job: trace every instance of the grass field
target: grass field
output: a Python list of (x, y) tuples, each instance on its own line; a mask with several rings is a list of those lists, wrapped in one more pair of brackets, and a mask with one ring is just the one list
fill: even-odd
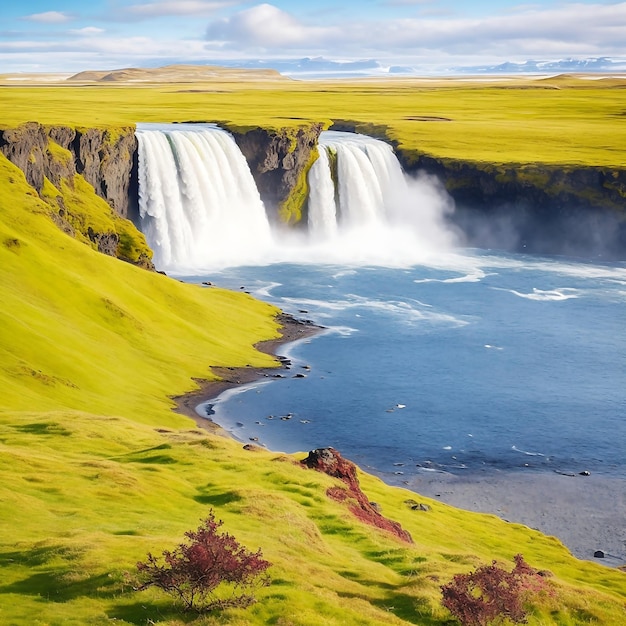
[[(327, 498), (326, 490), (338, 481), (298, 466), (299, 455), (243, 450), (240, 443), (197, 429), (192, 421), (173, 412), (170, 397), (194, 388), (193, 378), (211, 378), (211, 366), (271, 366), (274, 359), (253, 349), (255, 342), (277, 336), (276, 310), (243, 294), (185, 284), (107, 257), (61, 232), (49, 218), (49, 209), (14, 166), (0, 156), (0, 540), (0, 623), (9, 625), (162, 624), (312, 626), (422, 624), (450, 624), (450, 614), (440, 606), (440, 587), (454, 575), (496, 558), (511, 567), (514, 554), (521, 553), (532, 566), (550, 571), (554, 596), (541, 599), (532, 609), (530, 624), (626, 624), (626, 574), (573, 558), (558, 540), (492, 516), (467, 513), (423, 498), (430, 511), (413, 511), (404, 501), (417, 495), (388, 485), (360, 472), (361, 484), (367, 496), (412, 534), (416, 544), (409, 545), (358, 521), (343, 504)], [(480, 159), (498, 154), (511, 160), (524, 142), (511, 128), (513, 118), (522, 119), (538, 133), (552, 133), (553, 146), (537, 146), (536, 159), (561, 161), (575, 152), (561, 149), (558, 137), (576, 137), (581, 128), (590, 134), (578, 142), (581, 160), (616, 159), (623, 141), (622, 90), (589, 83), (574, 87), (513, 90), (472, 84), (430, 89), (400, 82), (388, 91), (377, 84), (335, 85), (289, 83), (285, 86), (223, 84), (197, 92), (176, 86), (0, 87), (1, 125), (11, 126), (27, 120), (84, 126), (125, 124), (141, 121), (201, 119), (276, 126), (305, 119), (349, 119), (386, 125), (398, 141), (433, 152), (470, 150), (473, 140), (480, 146)], [(185, 531), (195, 528), (211, 507), (244, 546), (259, 548), (271, 563), (272, 585), (260, 591), (254, 607), (201, 617), (178, 613), (167, 598), (154, 591), (135, 592), (126, 576), (149, 551), (157, 554), (181, 541)], [(403, 119), (410, 115), (446, 116), (454, 122), (413, 122)], [(97, 202), (92, 190), (81, 185), (76, 202)], [(458, 129), (454, 147), (440, 133), (442, 128)]]
[(387, 135), (403, 148), (455, 159), (501, 163), (551, 163), (623, 167), (626, 141), (626, 79), (591, 79), (558, 77), (553, 79), (513, 79), (500, 82), (411, 80), (343, 82), (222, 82), (145, 84), (118, 84), (98, 83), (75, 86), (0, 86), (1, 126), (13, 126), (34, 118), (41, 123), (86, 126), (126, 125), (141, 122), (168, 121), (223, 121), (247, 126), (251, 123), (266, 127), (280, 127), (306, 121), (352, 120), (386, 129)]

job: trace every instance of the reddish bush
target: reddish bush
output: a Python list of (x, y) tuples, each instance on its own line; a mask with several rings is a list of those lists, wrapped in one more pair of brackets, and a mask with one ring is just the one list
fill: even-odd
[(383, 516), (369, 500), (361, 488), (358, 480), (356, 465), (350, 461), (343, 458), (337, 450), (329, 447), (310, 451), (308, 456), (301, 463), (343, 481), (347, 486), (347, 490), (336, 486), (327, 489), (327, 495), (334, 500), (340, 502), (348, 502), (350, 512), (363, 522), (387, 531), (393, 534), (405, 542), (413, 543), (410, 533), (402, 528), (400, 524)]
[(217, 532), (223, 521), (216, 521), (212, 510), (196, 531), (184, 533), (190, 542), (180, 545), (172, 551), (163, 551), (163, 564), (152, 554), (148, 554), (147, 561), (137, 563), (140, 580), (139, 590), (154, 586), (175, 597), (188, 610), (207, 611), (219, 608), (250, 606), (255, 600), (253, 593), (256, 588), (270, 584), (266, 572), (271, 563), (262, 558), (260, 549), (253, 553), (241, 546), (231, 534)]
[(497, 565), (495, 561), (490, 565), (479, 567), (473, 573), (456, 575), (450, 584), (442, 586), (443, 599), (442, 603), (459, 621), (464, 626), (486, 626), (497, 618), (507, 618), (515, 623), (525, 623), (527, 616), (527, 605), (532, 595), (545, 589), (546, 582), (537, 571), (525, 562), (522, 555), (514, 556), (515, 566), (510, 573)]

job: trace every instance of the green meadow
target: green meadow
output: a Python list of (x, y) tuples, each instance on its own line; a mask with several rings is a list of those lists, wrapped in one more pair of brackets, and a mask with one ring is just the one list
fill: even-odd
[[(573, 558), (557, 539), (493, 516), (463, 512), (359, 473), (362, 489), (388, 518), (400, 522), (415, 540), (412, 546), (363, 523), (325, 492), (339, 481), (299, 465), (304, 454), (244, 450), (239, 442), (197, 428), (193, 421), (174, 412), (171, 398), (196, 388), (195, 380), (216, 378), (211, 367), (277, 366), (275, 359), (254, 349), (257, 342), (279, 336), (275, 309), (242, 293), (183, 283), (103, 255), (59, 230), (50, 218), (50, 207), (26, 182), (21, 171), (0, 156), (0, 575), (0, 624), (23, 626), (116, 624), (330, 626), (348, 625), (455, 624), (441, 604), (440, 586), (457, 574), (495, 560), (511, 568), (513, 556), (520, 552), (531, 566), (551, 572), (548, 582), (553, 591), (532, 605), (530, 625), (626, 624), (626, 573)], [(626, 115), (623, 84), (574, 80), (506, 88), (497, 85), (428, 83), (285, 83), (50, 87), (0, 87), (1, 127), (12, 127), (26, 121), (75, 126), (120, 126), (142, 121), (221, 121), (240, 126), (281, 127), (311, 121), (351, 120), (381, 131), (408, 148), (442, 156), (503, 162), (529, 161), (623, 165)], [(180, 613), (169, 598), (153, 590), (137, 592), (131, 587), (137, 561), (179, 544), (185, 531), (196, 528), (211, 507), (228, 532), (253, 551), (260, 547), (271, 566), (271, 585), (259, 591), (254, 606), (201, 616)], [(101, 211), (102, 203), (88, 185), (78, 183), (64, 201)], [(412, 510), (406, 501), (415, 498), (431, 507), (428, 511)], [(452, 121), (420, 121), (418, 117), (444, 117)]]
[(406, 80), (343, 82), (302, 82), (296, 81), (147, 84), (94, 83), (81, 86), (26, 87), (13, 85), (0, 88), (1, 126), (13, 126), (33, 119), (44, 124), (66, 124), (74, 126), (120, 126), (142, 122), (181, 121), (222, 121), (238, 126), (285, 127), (311, 121), (351, 120), (362, 124), (364, 129), (384, 133), (403, 148), (441, 157), (495, 163), (531, 163), (580, 164), (623, 167), (626, 141), (626, 79), (556, 77), (551, 79), (514, 79), (490, 82), (451, 80)]

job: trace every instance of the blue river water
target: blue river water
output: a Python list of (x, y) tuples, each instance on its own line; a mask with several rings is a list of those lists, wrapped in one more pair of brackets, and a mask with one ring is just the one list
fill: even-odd
[(492, 470), (587, 471), (626, 478), (626, 265), (468, 250), (439, 256), (423, 264), (403, 268), (285, 263), (232, 268), (183, 279), (248, 291), (300, 318), (310, 319), (326, 328), (318, 336), (283, 347), (280, 352), (293, 362), (282, 379), (266, 378), (246, 387), (228, 391), (214, 403), (212, 418), (243, 442), (255, 441), (273, 450), (295, 452), (331, 445), (367, 470), (393, 482), (423, 472), (442, 471), (465, 475)]

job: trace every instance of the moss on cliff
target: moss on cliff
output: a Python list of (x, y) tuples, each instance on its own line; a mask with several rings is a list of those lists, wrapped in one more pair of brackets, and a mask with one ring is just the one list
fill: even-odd
[(316, 147), (310, 150), (308, 161), (302, 169), (291, 191), (286, 199), (279, 205), (278, 212), (278, 216), (281, 222), (289, 226), (301, 224), (306, 213), (309, 193), (308, 174), (310, 169), (319, 156), (318, 148)]
[[(129, 199), (130, 180), (135, 146), (134, 129), (126, 128), (90, 129), (61, 126), (43, 126), (33, 122), (2, 132), (0, 144), (5, 155), (23, 170), (29, 181), (49, 207), (52, 219), (63, 231), (101, 252), (152, 270), (152, 253), (143, 236), (129, 220), (124, 219)], [(122, 216), (117, 210), (123, 207)]]
[(315, 123), (293, 127), (275, 128), (245, 127), (228, 123), (220, 123), (231, 133), (247, 160), (261, 196), (271, 219), (294, 226), (302, 221), (308, 193), (307, 173), (317, 157), (317, 143), (323, 124)]

